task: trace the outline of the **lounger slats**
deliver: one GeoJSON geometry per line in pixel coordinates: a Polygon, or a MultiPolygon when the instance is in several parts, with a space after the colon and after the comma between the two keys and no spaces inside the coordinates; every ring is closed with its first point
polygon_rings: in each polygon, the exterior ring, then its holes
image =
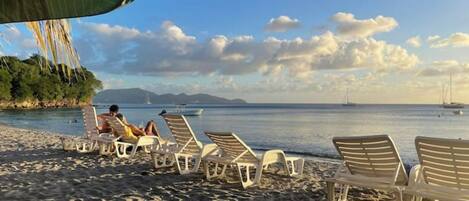
{"type": "Polygon", "coordinates": [[[378,135],[376,136],[367,136],[345,137],[336,137],[332,140],[335,146],[352,175],[361,175],[369,177],[376,177],[385,178],[385,180],[393,181],[398,167],[400,169],[396,183],[400,183],[404,184],[407,180],[407,176],[403,167],[401,160],[391,139],[386,135],[378,135]]]}
{"type": "Polygon", "coordinates": [[[367,149],[381,148],[385,147],[389,147],[389,142],[385,141],[381,141],[377,143],[365,143],[367,142],[359,143],[344,143],[338,142],[337,145],[343,148],[354,149],[358,149],[356,148],[362,149],[364,146],[365,145],[367,149]]]}
{"type": "Polygon", "coordinates": [[[208,132],[204,133],[222,150],[222,158],[237,159],[235,162],[246,162],[244,161],[254,162],[258,160],[256,156],[252,150],[240,139],[234,134],[230,133],[213,133],[208,132]]]}
{"type": "MultiPolygon", "coordinates": [[[[365,159],[360,157],[344,155],[343,158],[347,160],[345,161],[356,162],[363,163],[367,163],[371,162],[376,164],[385,163],[397,163],[400,161],[395,161],[397,160],[393,157],[383,158],[373,158],[365,159]]],[[[360,156],[362,156],[361,154],[360,156]]]]}
{"type": "Polygon", "coordinates": [[[95,108],[91,106],[87,106],[82,108],[83,120],[85,132],[85,136],[88,138],[94,137],[99,135],[99,132],[97,128],[98,123],[97,122],[96,113],[95,108]]]}
{"type": "Polygon", "coordinates": [[[184,147],[184,149],[180,151],[182,152],[180,153],[191,154],[195,154],[200,152],[201,148],[192,130],[188,124],[186,119],[181,115],[177,115],[165,114],[167,115],[163,115],[163,117],[171,133],[174,138],[176,143],[180,148],[184,147]]]}
{"type": "Polygon", "coordinates": [[[417,137],[415,141],[418,155],[423,171],[423,175],[424,179],[427,183],[452,188],[469,190],[469,141],[465,140],[442,139],[438,138],[417,137]]]}

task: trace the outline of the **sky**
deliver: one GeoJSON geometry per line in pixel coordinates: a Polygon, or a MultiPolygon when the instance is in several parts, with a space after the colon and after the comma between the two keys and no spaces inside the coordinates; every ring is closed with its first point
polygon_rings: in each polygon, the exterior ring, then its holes
{"type": "MultiPolygon", "coordinates": [[[[469,103],[469,25],[468,1],[400,1],[351,0],[347,1],[275,0],[202,1],[188,0],[135,0],[132,4],[103,15],[71,20],[73,41],[81,59],[81,63],[103,81],[104,89],[130,88],[139,87],[159,94],[168,93],[205,93],[230,98],[240,98],[257,103],[342,103],[347,89],[351,100],[358,103],[406,103],[410,104],[431,103],[441,103],[443,94],[449,99],[449,75],[453,74],[453,101],[469,103]]],[[[7,41],[2,44],[1,53],[5,55],[14,55],[24,58],[38,52],[35,42],[22,24],[5,25],[0,29],[2,37],[7,41]]]]}

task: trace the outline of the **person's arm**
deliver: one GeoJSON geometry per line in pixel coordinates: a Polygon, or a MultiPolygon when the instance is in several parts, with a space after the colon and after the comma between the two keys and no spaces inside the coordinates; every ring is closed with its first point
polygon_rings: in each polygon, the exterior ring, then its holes
{"type": "Polygon", "coordinates": [[[96,116],[98,120],[98,121],[102,121],[106,119],[109,115],[107,113],[103,113],[101,114],[100,114],[96,116]]]}

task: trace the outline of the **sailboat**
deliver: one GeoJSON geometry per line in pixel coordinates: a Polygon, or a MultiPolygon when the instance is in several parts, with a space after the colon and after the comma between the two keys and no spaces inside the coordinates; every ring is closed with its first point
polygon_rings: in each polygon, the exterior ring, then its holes
{"type": "Polygon", "coordinates": [[[349,101],[349,91],[347,87],[345,98],[345,103],[342,104],[342,106],[348,106],[348,107],[352,106],[356,106],[358,104],[349,101]]]}
{"type": "Polygon", "coordinates": [[[450,74],[450,83],[449,87],[450,87],[449,91],[450,97],[450,101],[448,102],[447,103],[444,97],[442,105],[443,108],[452,109],[460,109],[465,107],[464,103],[457,102],[453,102],[452,97],[453,92],[452,87],[452,74],[450,74]]]}
{"type": "Polygon", "coordinates": [[[152,104],[150,100],[149,94],[147,92],[145,99],[145,104],[152,104]]]}

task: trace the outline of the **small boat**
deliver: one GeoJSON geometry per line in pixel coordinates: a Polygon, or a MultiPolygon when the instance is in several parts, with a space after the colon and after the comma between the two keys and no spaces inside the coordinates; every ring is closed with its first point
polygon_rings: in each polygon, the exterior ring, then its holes
{"type": "Polygon", "coordinates": [[[463,111],[461,110],[456,110],[452,112],[454,113],[452,114],[457,115],[463,115],[463,111]]]}
{"type": "Polygon", "coordinates": [[[464,103],[457,102],[453,102],[452,81],[452,74],[450,74],[450,80],[449,89],[450,101],[448,102],[446,102],[446,96],[444,88],[443,89],[443,93],[442,97],[443,101],[442,107],[448,109],[461,109],[465,107],[464,103]]]}
{"type": "Polygon", "coordinates": [[[196,108],[194,109],[186,109],[186,104],[180,104],[176,105],[176,110],[170,110],[168,111],[164,110],[158,114],[161,115],[168,113],[173,114],[178,114],[186,116],[201,116],[203,112],[203,109],[196,108]]]}
{"type": "Polygon", "coordinates": [[[349,91],[347,87],[345,99],[345,103],[342,104],[342,106],[349,107],[353,107],[357,105],[358,104],[349,101],[349,91]]]}
{"type": "Polygon", "coordinates": [[[150,100],[149,94],[147,92],[145,99],[145,104],[152,104],[150,100]]]}
{"type": "Polygon", "coordinates": [[[450,103],[443,103],[442,107],[448,109],[460,109],[465,107],[464,103],[452,102],[450,103]]]}

